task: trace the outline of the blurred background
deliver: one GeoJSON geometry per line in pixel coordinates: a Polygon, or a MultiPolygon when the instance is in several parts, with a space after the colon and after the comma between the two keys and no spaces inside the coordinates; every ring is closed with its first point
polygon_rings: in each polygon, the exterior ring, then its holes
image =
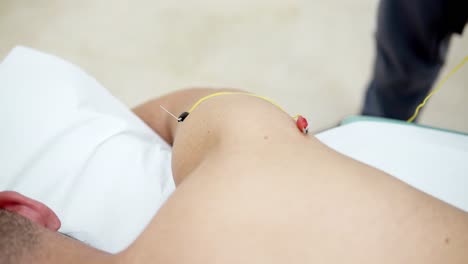
{"type": "MultiPolygon", "coordinates": [[[[0,58],[4,58],[15,45],[24,45],[57,55],[79,66],[93,76],[115,96],[131,107],[151,98],[182,88],[197,86],[240,88],[272,98],[292,114],[300,113],[308,117],[313,131],[317,132],[337,125],[344,117],[359,113],[365,88],[370,77],[374,53],[373,37],[375,29],[377,0],[332,0],[324,1],[302,0],[119,0],[85,0],[75,1],[53,0],[0,0],[0,58]]],[[[464,132],[468,132],[468,65],[454,76],[430,102],[424,110],[420,123],[464,132]]],[[[452,68],[468,53],[468,32],[465,36],[453,38],[447,64],[443,73],[452,68]]]]}

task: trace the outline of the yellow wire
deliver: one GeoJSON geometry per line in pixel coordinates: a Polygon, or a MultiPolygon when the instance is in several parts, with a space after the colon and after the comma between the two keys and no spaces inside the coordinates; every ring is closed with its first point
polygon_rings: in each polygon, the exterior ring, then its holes
{"type": "MultiPolygon", "coordinates": [[[[425,98],[421,104],[419,104],[414,113],[407,121],[409,123],[413,122],[418,115],[421,108],[424,107],[427,102],[434,94],[440,90],[443,85],[447,82],[449,78],[468,62],[468,55],[462,61],[443,78],[436,87],[436,88],[429,93],[425,98]]],[[[217,92],[219,93],[214,93],[206,96],[200,99],[189,109],[188,113],[190,113],[197,107],[202,103],[207,100],[214,97],[224,95],[245,95],[254,97],[262,99],[272,104],[284,112],[286,112],[282,107],[270,99],[266,97],[254,94],[242,92],[217,92]]],[[[291,117],[294,119],[298,118],[299,114],[291,117]]]]}
{"type": "MultiPolygon", "coordinates": [[[[206,96],[200,99],[189,109],[188,113],[190,113],[197,107],[202,103],[207,100],[214,97],[224,95],[245,95],[254,97],[262,99],[272,104],[284,112],[286,112],[282,107],[270,99],[266,97],[250,93],[240,92],[218,92],[206,96]]],[[[291,118],[295,119],[300,115],[296,115],[291,118]]]]}
{"type": "Polygon", "coordinates": [[[456,73],[464,64],[468,62],[468,56],[466,56],[460,63],[443,78],[433,91],[430,92],[423,101],[416,109],[414,113],[407,121],[409,123],[413,122],[414,120],[418,115],[420,110],[434,94],[440,90],[440,89],[454,73],[456,73]]]}

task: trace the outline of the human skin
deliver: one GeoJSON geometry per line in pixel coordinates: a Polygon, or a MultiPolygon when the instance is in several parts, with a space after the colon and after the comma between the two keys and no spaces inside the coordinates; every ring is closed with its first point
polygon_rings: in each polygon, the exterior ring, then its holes
{"type": "Polygon", "coordinates": [[[299,132],[289,116],[266,101],[243,95],[229,95],[213,98],[203,103],[182,123],[176,125],[173,149],[173,171],[178,187],[136,242],[120,255],[128,263],[367,263],[468,263],[468,217],[466,213],[415,189],[387,174],[342,155],[322,144],[314,136],[306,136],[299,132]]]}
{"type": "Polygon", "coordinates": [[[86,257],[86,263],[117,263],[122,264],[147,263],[335,263],[468,263],[468,214],[417,190],[389,175],[338,153],[319,142],[314,136],[302,134],[288,115],[266,101],[243,95],[218,96],[203,103],[181,123],[168,119],[164,123],[145,119],[155,116],[145,111],[161,111],[158,106],[163,102],[177,114],[188,109],[195,100],[216,90],[189,90],[191,97],[179,92],[170,100],[148,102],[137,114],[156,131],[162,129],[154,126],[163,125],[173,140],[173,156],[172,167],[177,189],[134,243],[127,249],[117,255],[108,255],[66,238],[56,241],[58,234],[47,231],[47,242],[58,246],[58,250],[48,249],[53,257],[44,263],[82,263],[81,256],[86,257]],[[187,102],[180,98],[191,98],[187,102]],[[65,258],[67,254],[75,256],[65,258]]]}

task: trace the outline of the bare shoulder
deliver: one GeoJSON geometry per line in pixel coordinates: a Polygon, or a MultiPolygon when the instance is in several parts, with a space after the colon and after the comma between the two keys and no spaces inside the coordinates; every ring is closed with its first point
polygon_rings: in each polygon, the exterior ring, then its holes
{"type": "Polygon", "coordinates": [[[266,147],[271,146],[276,142],[294,141],[297,143],[314,139],[304,137],[295,126],[294,120],[287,114],[269,102],[258,98],[244,95],[227,95],[213,98],[201,103],[177,128],[176,135],[177,139],[174,144],[173,169],[177,180],[178,174],[185,175],[194,169],[193,165],[188,165],[187,160],[199,165],[199,160],[193,157],[203,157],[210,152],[228,150],[235,146],[239,149],[244,147],[252,153],[254,147],[266,147]]]}
{"type": "Polygon", "coordinates": [[[378,170],[341,155],[323,145],[312,137],[304,137],[295,127],[290,117],[275,107],[258,99],[239,96],[208,101],[190,115],[179,128],[177,136],[181,140],[174,145],[174,172],[187,175],[174,194],[158,214],[139,242],[153,246],[159,262],[224,263],[311,263],[315,262],[328,263],[465,263],[468,259],[468,218],[467,214],[419,191],[378,170]]]}

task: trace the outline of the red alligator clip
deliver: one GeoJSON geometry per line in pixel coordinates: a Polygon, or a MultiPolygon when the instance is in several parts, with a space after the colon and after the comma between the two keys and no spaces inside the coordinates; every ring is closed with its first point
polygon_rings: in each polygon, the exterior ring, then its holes
{"type": "Polygon", "coordinates": [[[308,132],[309,126],[307,121],[303,116],[299,115],[297,119],[296,124],[298,128],[302,133],[307,134],[308,132]]]}

